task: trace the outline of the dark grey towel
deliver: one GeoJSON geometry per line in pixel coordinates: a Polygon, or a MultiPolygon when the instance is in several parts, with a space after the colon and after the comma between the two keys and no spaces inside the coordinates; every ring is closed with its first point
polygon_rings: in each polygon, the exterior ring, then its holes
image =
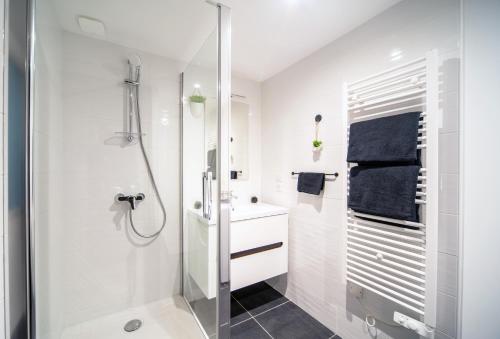
{"type": "Polygon", "coordinates": [[[301,192],[310,194],[319,195],[321,191],[324,187],[325,177],[325,173],[300,172],[298,179],[297,188],[298,192],[301,192]]]}
{"type": "Polygon", "coordinates": [[[347,161],[361,164],[392,163],[419,164],[419,152],[417,152],[418,127],[421,112],[412,112],[403,114],[350,124],[348,155],[347,161]]]}
{"type": "Polygon", "coordinates": [[[418,206],[415,202],[416,196],[418,177],[420,166],[412,165],[405,166],[392,166],[386,167],[364,166],[357,166],[350,169],[350,187],[349,192],[348,207],[355,211],[378,216],[417,222],[419,221],[418,212],[418,206]]]}

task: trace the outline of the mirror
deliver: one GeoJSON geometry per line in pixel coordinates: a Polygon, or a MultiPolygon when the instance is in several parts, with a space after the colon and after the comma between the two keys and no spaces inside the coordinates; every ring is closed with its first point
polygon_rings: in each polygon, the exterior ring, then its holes
{"type": "Polygon", "coordinates": [[[205,105],[204,127],[204,133],[206,156],[206,167],[207,171],[212,173],[212,180],[217,180],[216,175],[217,153],[216,149],[217,141],[217,102],[215,98],[207,98],[205,105]]]}
{"type": "Polygon", "coordinates": [[[236,180],[248,180],[249,175],[248,170],[248,155],[249,123],[249,117],[250,109],[248,104],[236,101],[232,101],[231,104],[231,150],[230,166],[231,170],[231,179],[236,180]]]}

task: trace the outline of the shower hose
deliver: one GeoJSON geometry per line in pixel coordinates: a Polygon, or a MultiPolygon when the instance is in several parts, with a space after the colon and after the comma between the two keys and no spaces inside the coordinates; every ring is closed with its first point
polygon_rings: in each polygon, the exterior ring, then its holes
{"type": "Polygon", "coordinates": [[[134,223],[133,218],[133,211],[131,207],[129,210],[129,218],[131,227],[135,234],[140,237],[148,239],[157,237],[161,233],[165,227],[166,223],[166,211],[157,186],[151,167],[143,141],[142,126],[140,111],[139,96],[139,85],[137,84],[133,86],[130,86],[131,94],[134,98],[137,118],[137,124],[138,138],[140,147],[147,169],[148,175],[150,179],[155,195],[158,201],[162,211],[163,219],[162,224],[159,230],[151,234],[144,234],[138,231],[134,223]]]}

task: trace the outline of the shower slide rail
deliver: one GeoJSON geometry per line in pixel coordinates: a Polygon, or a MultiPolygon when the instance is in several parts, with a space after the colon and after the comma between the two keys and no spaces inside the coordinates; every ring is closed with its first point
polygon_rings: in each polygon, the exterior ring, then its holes
{"type": "MultiPolygon", "coordinates": [[[[344,84],[344,119],[347,144],[349,136],[349,127],[351,123],[416,111],[422,111],[419,126],[418,147],[421,151],[422,167],[419,174],[415,204],[420,206],[420,222],[401,220],[377,216],[356,212],[345,207],[346,260],[345,275],[346,280],[393,302],[397,311],[406,313],[432,327],[436,325],[437,254],[438,220],[438,133],[439,123],[438,88],[438,61],[437,50],[429,52],[423,57],[354,82],[344,84]]],[[[344,185],[347,200],[349,193],[349,173],[351,164],[347,164],[344,185]]]]}

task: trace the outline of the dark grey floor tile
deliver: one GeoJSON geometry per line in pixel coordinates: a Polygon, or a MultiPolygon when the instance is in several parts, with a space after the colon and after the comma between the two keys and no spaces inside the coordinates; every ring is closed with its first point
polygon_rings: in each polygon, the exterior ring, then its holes
{"type": "Polygon", "coordinates": [[[231,339],[269,339],[270,337],[255,320],[251,319],[241,323],[237,325],[231,327],[231,339]]]}
{"type": "Polygon", "coordinates": [[[248,319],[252,316],[233,298],[231,298],[231,324],[236,324],[248,319]]]}
{"type": "Polygon", "coordinates": [[[274,338],[299,339],[327,339],[335,334],[318,321],[292,302],[289,302],[281,306],[275,308],[256,317],[256,319],[274,338]]]}
{"type": "Polygon", "coordinates": [[[237,290],[232,293],[234,298],[248,311],[253,315],[256,315],[270,309],[287,301],[287,298],[264,282],[260,282],[241,289],[237,290]]]}

